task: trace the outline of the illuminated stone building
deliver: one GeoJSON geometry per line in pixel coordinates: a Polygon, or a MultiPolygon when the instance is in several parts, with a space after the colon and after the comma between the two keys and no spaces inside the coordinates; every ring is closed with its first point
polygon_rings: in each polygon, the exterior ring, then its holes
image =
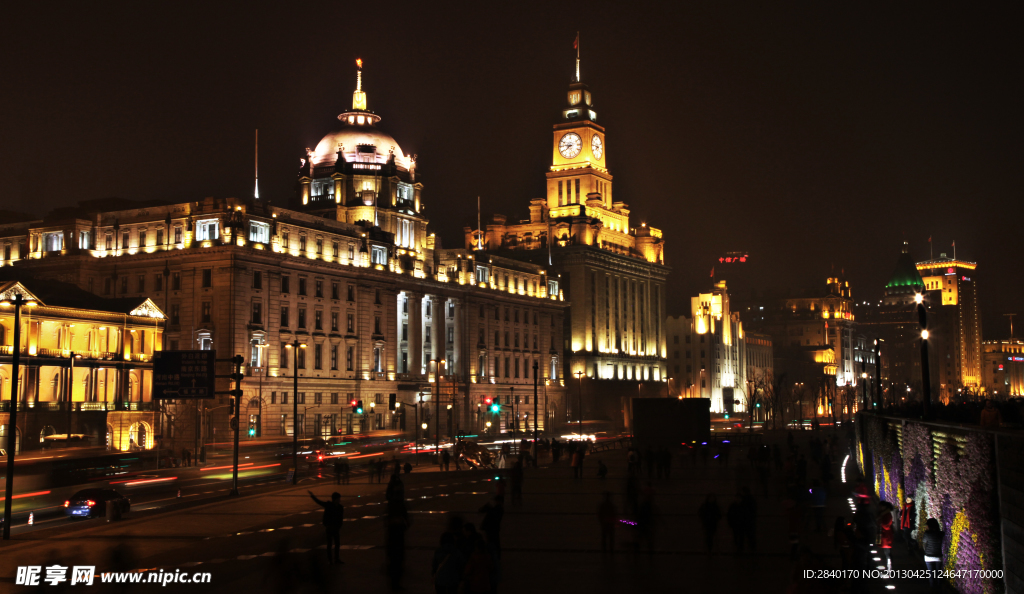
{"type": "Polygon", "coordinates": [[[983,387],[986,394],[992,398],[1001,398],[1020,397],[1024,396],[1024,342],[1019,339],[1005,339],[1003,340],[991,340],[982,342],[983,358],[982,366],[983,387]]]}
{"type": "MultiPolygon", "coordinates": [[[[0,226],[3,266],[66,282],[103,297],[150,297],[168,316],[164,345],[168,349],[216,349],[220,359],[242,354],[246,361],[242,415],[262,437],[327,435],[376,429],[413,430],[415,418],[433,435],[439,392],[442,434],[476,432],[492,421],[494,430],[533,425],[535,364],[543,402],[538,411],[542,431],[565,416],[563,361],[564,298],[558,278],[543,265],[461,249],[444,249],[428,230],[414,156],[407,156],[394,140],[378,128],[380,117],[370,111],[359,81],[351,110],[340,115],[341,126],[308,152],[299,173],[297,194],[284,209],[263,199],[208,199],[167,204],[80,205],[78,209],[64,209],[43,220],[0,226]],[[480,405],[485,397],[509,401],[520,396],[520,415],[487,416],[480,405]],[[296,395],[291,388],[297,359],[299,381],[296,395]],[[354,414],[353,401],[364,403],[364,415],[354,414]],[[395,394],[400,406],[389,411],[389,394],[395,394]],[[285,347],[294,341],[306,346],[295,351],[285,347]],[[298,398],[298,419],[292,412],[298,398]]],[[[201,403],[202,440],[227,440],[227,397],[201,403]]],[[[165,438],[191,448],[196,430],[190,423],[192,402],[167,409],[165,438]]]]}
{"type": "MultiPolygon", "coordinates": [[[[748,357],[747,340],[739,312],[732,311],[725,281],[718,281],[710,292],[691,298],[691,316],[670,317],[665,321],[668,335],[670,373],[674,374],[672,384],[676,389],[676,396],[710,399],[712,412],[721,413],[744,412],[744,395],[751,387],[748,382],[755,379],[747,373],[748,357]]],[[[763,368],[771,369],[770,340],[768,340],[768,358],[761,349],[757,362],[763,368]]]]}
{"type": "Polygon", "coordinates": [[[939,257],[917,263],[916,267],[922,278],[924,298],[928,306],[929,330],[934,337],[931,342],[940,397],[946,399],[967,388],[978,390],[982,384],[982,369],[981,327],[977,291],[977,264],[948,257],[943,253],[939,257]]]}
{"type": "Polygon", "coordinates": [[[838,277],[828,277],[824,291],[809,291],[800,296],[774,297],[770,296],[753,300],[742,309],[752,312],[747,326],[772,337],[775,374],[786,373],[788,383],[799,382],[808,385],[816,385],[826,376],[834,378],[834,385],[840,387],[857,385],[859,374],[855,369],[854,344],[855,320],[851,290],[848,282],[838,277]]]}
{"type": "Polygon", "coordinates": [[[599,125],[591,90],[576,77],[567,90],[567,102],[553,128],[551,164],[547,173],[546,196],[529,201],[529,219],[511,223],[504,215],[496,215],[486,229],[465,228],[465,248],[543,264],[552,263],[570,306],[566,324],[567,375],[582,373],[594,402],[606,396],[610,401],[606,415],[621,418],[617,394],[637,394],[636,382],[664,382],[668,376],[666,367],[665,302],[664,287],[670,269],[664,264],[664,241],[661,230],[642,224],[630,223],[628,204],[614,197],[612,176],[609,170],[605,127],[599,125]],[[618,385],[613,380],[624,380],[632,383],[618,385]]]}
{"type": "MultiPolygon", "coordinates": [[[[70,284],[39,279],[12,280],[14,268],[0,269],[0,300],[10,300],[14,294],[21,294],[31,305],[23,306],[21,314],[17,436],[21,449],[35,449],[45,446],[48,439],[65,439],[67,435],[85,436],[89,445],[107,446],[121,450],[154,448],[156,415],[151,396],[153,353],[161,349],[165,318],[162,311],[150,300],[142,296],[115,298],[98,297],[70,284]]],[[[0,433],[1,447],[8,448],[14,346],[14,312],[12,307],[0,308],[0,433]]]]}

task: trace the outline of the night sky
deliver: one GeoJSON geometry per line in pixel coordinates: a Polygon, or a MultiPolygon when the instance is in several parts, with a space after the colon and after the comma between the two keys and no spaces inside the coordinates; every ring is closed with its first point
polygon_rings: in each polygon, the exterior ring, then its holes
{"type": "Polygon", "coordinates": [[[356,57],[363,57],[369,105],[406,153],[418,153],[428,215],[448,246],[462,245],[462,226],[475,224],[477,194],[485,210],[525,219],[529,198],[542,196],[555,123],[574,69],[573,38],[581,31],[583,81],[590,85],[606,139],[617,199],[631,204],[635,223],[646,221],[665,230],[674,314],[689,308],[689,295],[710,288],[709,270],[727,250],[748,250],[752,261],[728,272],[733,289],[821,287],[832,270],[844,270],[858,299],[878,299],[905,239],[918,259],[927,256],[930,235],[936,251],[976,261],[985,339],[1007,336],[1006,312],[1024,313],[1020,231],[1022,220],[1022,54],[1019,16],[974,6],[946,7],[819,3],[784,9],[763,5],[617,3],[613,9],[598,3],[508,3],[497,10],[492,3],[294,3],[273,11],[254,4],[152,5],[88,3],[6,6],[0,101],[0,207],[42,214],[51,208],[102,197],[191,201],[207,196],[252,196],[253,130],[260,128],[260,196],[284,206],[292,194],[300,156],[338,123],[334,117],[351,106],[356,57]]]}

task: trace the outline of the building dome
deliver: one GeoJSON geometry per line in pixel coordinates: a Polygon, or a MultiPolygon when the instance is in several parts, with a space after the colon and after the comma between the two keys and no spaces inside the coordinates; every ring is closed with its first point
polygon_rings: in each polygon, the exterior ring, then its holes
{"type": "Polygon", "coordinates": [[[339,115],[339,119],[347,123],[343,127],[326,135],[317,145],[312,154],[312,162],[314,166],[330,165],[336,163],[338,150],[341,149],[347,162],[365,162],[383,164],[389,160],[391,151],[394,152],[396,164],[400,169],[409,170],[409,160],[393,137],[378,129],[372,124],[347,124],[348,118],[364,118],[363,122],[380,119],[369,114],[353,112],[339,115]]]}
{"type": "Polygon", "coordinates": [[[920,292],[924,290],[924,283],[913,259],[909,253],[908,249],[905,245],[892,276],[885,288],[886,295],[911,294],[920,292]]]}
{"type": "Polygon", "coordinates": [[[343,124],[341,128],[325,136],[311,153],[310,159],[314,167],[335,164],[338,158],[338,150],[342,151],[346,161],[350,163],[365,163],[386,164],[393,152],[397,168],[408,171],[412,160],[406,156],[394,138],[378,129],[376,125],[382,118],[367,109],[367,95],[362,89],[362,59],[357,59],[357,80],[356,89],[353,94],[352,110],[338,115],[338,119],[343,124]]]}

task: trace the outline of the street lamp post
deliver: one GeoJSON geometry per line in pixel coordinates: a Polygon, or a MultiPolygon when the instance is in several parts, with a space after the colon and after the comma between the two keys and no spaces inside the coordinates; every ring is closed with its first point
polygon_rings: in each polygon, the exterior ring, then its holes
{"type": "Polygon", "coordinates": [[[18,391],[18,378],[20,362],[20,325],[21,309],[22,305],[34,306],[36,301],[27,299],[19,293],[14,295],[11,299],[0,300],[0,305],[7,307],[14,306],[14,330],[12,356],[12,370],[10,408],[10,414],[6,439],[7,466],[5,486],[3,527],[2,540],[10,540],[10,529],[12,520],[13,484],[17,443],[17,413],[18,391]]]}
{"type": "MultiPolygon", "coordinates": [[[[578,432],[581,441],[583,436],[582,427],[582,378],[584,373],[582,370],[575,373],[577,377],[579,382],[578,401],[578,432]]],[[[639,392],[639,385],[638,390],[639,392]]]]}
{"type": "Polygon", "coordinates": [[[923,302],[923,295],[917,292],[914,299],[917,306],[917,311],[919,319],[919,324],[921,328],[921,359],[922,381],[923,393],[922,397],[924,418],[926,419],[930,417],[931,393],[929,354],[928,342],[930,333],[927,326],[927,316],[926,309],[923,302]]]}
{"type": "Polygon", "coordinates": [[[446,366],[446,360],[442,359],[437,362],[435,370],[437,393],[435,400],[435,453],[438,463],[441,464],[440,445],[440,402],[442,379],[441,368],[446,366]]]}
{"type": "Polygon", "coordinates": [[[68,383],[67,402],[68,411],[67,412],[67,436],[66,447],[71,444],[72,422],[73,398],[74,374],[74,363],[76,358],[81,358],[81,356],[72,351],[70,354],[70,378],[68,383]]]}
{"type": "Polygon", "coordinates": [[[265,343],[255,345],[260,356],[259,362],[261,370],[259,377],[258,392],[258,409],[256,433],[255,437],[262,437],[262,380],[265,376],[266,368],[265,350],[269,345],[265,343]]]}
{"type": "Polygon", "coordinates": [[[514,387],[510,387],[510,405],[513,415],[513,445],[518,454],[518,443],[516,438],[518,421],[518,409],[517,402],[514,395],[514,387]]]}
{"type": "Polygon", "coordinates": [[[533,440],[535,445],[534,452],[536,452],[536,445],[539,438],[538,427],[538,400],[539,378],[539,363],[535,360],[533,364],[534,388],[534,392],[533,396],[534,402],[534,438],[533,440]]]}
{"type": "Polygon", "coordinates": [[[298,420],[298,350],[301,348],[306,348],[306,344],[300,344],[296,338],[292,343],[284,345],[291,350],[293,355],[293,466],[292,485],[297,484],[298,462],[298,428],[297,424],[298,420]]]}

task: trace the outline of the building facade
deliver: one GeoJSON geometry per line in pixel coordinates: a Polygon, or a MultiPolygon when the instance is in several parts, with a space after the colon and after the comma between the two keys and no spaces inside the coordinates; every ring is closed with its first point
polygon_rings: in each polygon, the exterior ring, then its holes
{"type": "Polygon", "coordinates": [[[984,392],[991,398],[1007,398],[1024,396],[1024,342],[1019,339],[988,340],[982,343],[983,355],[983,361],[981,366],[984,392]]]}
{"type": "Polygon", "coordinates": [[[947,400],[965,389],[975,391],[982,387],[982,335],[977,290],[977,264],[949,257],[943,253],[937,258],[919,262],[916,266],[921,275],[924,286],[923,292],[928,308],[928,321],[929,331],[933,336],[930,346],[934,353],[940,398],[947,400]]]}
{"type": "Polygon", "coordinates": [[[732,310],[725,281],[718,281],[710,292],[691,298],[690,316],[670,317],[666,319],[669,348],[669,363],[672,374],[673,395],[689,398],[708,398],[711,403],[711,411],[717,413],[745,412],[749,395],[755,394],[756,388],[753,384],[767,372],[770,376],[773,366],[771,340],[768,335],[756,335],[752,344],[738,312],[732,310]]]}
{"type": "Polygon", "coordinates": [[[156,409],[150,400],[153,354],[161,350],[165,319],[162,311],[150,300],[142,296],[119,299],[100,298],[65,283],[37,280],[22,282],[3,279],[0,283],[0,301],[8,301],[17,293],[30,302],[20,312],[20,344],[14,345],[14,307],[0,308],[0,435],[4,449],[9,449],[8,439],[12,434],[9,423],[13,374],[13,352],[16,347],[20,353],[17,396],[19,412],[16,436],[18,449],[35,449],[46,446],[47,440],[73,435],[84,437],[86,444],[120,450],[152,449],[158,427],[156,409]]]}
{"type": "Polygon", "coordinates": [[[664,263],[664,242],[662,231],[647,225],[631,223],[628,204],[613,197],[613,179],[607,164],[606,128],[598,124],[592,96],[587,85],[575,79],[567,91],[567,104],[553,127],[551,164],[546,175],[546,197],[530,200],[528,221],[509,222],[505,215],[495,215],[485,229],[465,228],[465,247],[482,253],[494,254],[545,265],[550,263],[570,304],[564,332],[565,373],[587,383],[591,401],[609,400],[608,406],[594,405],[620,420],[628,407],[616,399],[638,394],[637,383],[663,383],[668,379],[664,289],[669,269],[664,263]]]}
{"type": "MultiPolygon", "coordinates": [[[[517,416],[486,417],[479,405],[485,397],[511,399],[516,391],[532,398],[535,380],[544,403],[537,414],[541,431],[565,418],[563,340],[565,300],[559,279],[542,265],[464,250],[435,249],[436,238],[428,232],[420,184],[415,178],[415,157],[406,157],[395,141],[376,127],[381,117],[366,110],[366,96],[359,83],[351,110],[340,115],[341,126],[308,152],[299,174],[297,196],[286,209],[261,200],[219,199],[114,209],[78,208],[73,215],[0,227],[5,266],[34,277],[57,279],[104,297],[151,297],[167,314],[166,349],[215,349],[221,359],[241,354],[246,360],[242,414],[262,437],[309,436],[387,429],[413,431],[413,415],[434,434],[438,409],[442,435],[479,431],[490,421],[495,432],[517,422],[520,428],[534,425],[533,402],[517,416]],[[351,402],[364,402],[364,414],[355,414],[351,402]],[[390,394],[402,405],[390,411],[390,394]],[[297,372],[299,389],[291,388],[297,372]]],[[[165,437],[191,444],[195,432],[204,440],[226,440],[228,423],[227,397],[201,403],[199,429],[170,421],[190,417],[191,401],[167,412],[165,437]]]]}

